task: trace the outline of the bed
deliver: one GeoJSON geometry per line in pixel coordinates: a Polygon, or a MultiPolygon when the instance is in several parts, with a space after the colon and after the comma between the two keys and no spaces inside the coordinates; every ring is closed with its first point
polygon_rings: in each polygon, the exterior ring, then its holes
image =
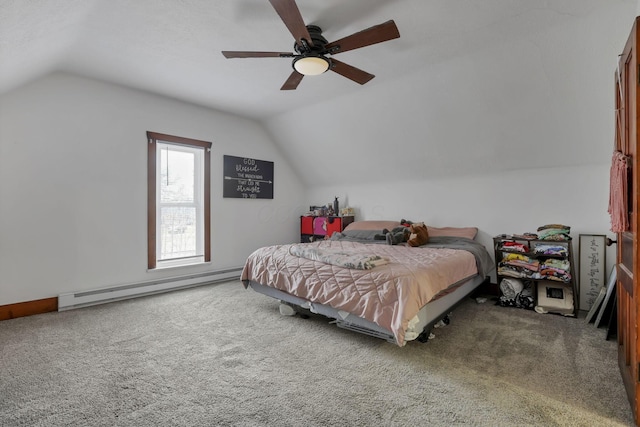
{"type": "Polygon", "coordinates": [[[393,221],[360,221],[350,224],[342,233],[334,233],[330,239],[319,242],[269,246],[257,249],[247,259],[240,278],[245,286],[275,299],[302,312],[306,310],[328,317],[339,327],[381,338],[401,346],[413,340],[426,341],[433,326],[447,315],[460,302],[485,281],[493,266],[491,258],[485,247],[474,240],[478,228],[429,227],[429,241],[420,247],[411,247],[404,244],[390,245],[384,240],[377,240],[383,229],[391,230],[401,224],[393,221]]]}

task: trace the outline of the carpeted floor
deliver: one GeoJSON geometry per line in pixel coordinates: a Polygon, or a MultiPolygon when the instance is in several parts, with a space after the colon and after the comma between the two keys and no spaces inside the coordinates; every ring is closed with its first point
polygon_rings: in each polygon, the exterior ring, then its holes
{"type": "Polygon", "coordinates": [[[633,421],[617,365],[616,341],[605,341],[605,329],[597,329],[583,320],[477,303],[470,298],[453,313],[450,326],[434,330],[436,338],[425,344],[414,342],[402,348],[381,340],[336,328],[321,317],[304,318],[280,316],[277,301],[244,288],[236,281],[60,313],[52,313],[0,322],[0,426],[434,426],[629,426],[633,421]]]}

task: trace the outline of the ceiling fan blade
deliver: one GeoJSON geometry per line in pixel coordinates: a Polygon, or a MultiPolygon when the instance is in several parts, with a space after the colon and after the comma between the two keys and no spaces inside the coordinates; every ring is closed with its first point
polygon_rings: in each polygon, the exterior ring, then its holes
{"type": "Polygon", "coordinates": [[[332,67],[329,69],[353,81],[362,85],[366,83],[375,77],[375,76],[371,74],[352,66],[339,61],[331,57],[332,67]]]}
{"type": "Polygon", "coordinates": [[[399,31],[394,21],[392,20],[387,21],[387,22],[374,26],[351,35],[327,44],[324,49],[339,48],[331,54],[339,53],[367,46],[394,39],[400,37],[399,31]]]}
{"type": "Polygon", "coordinates": [[[304,38],[309,46],[314,46],[307,28],[301,15],[295,0],[269,0],[271,4],[295,39],[297,45],[302,46],[301,40],[304,38]]]}
{"type": "Polygon", "coordinates": [[[303,79],[304,75],[294,70],[292,73],[285,82],[281,88],[281,90],[295,90],[301,81],[303,79]]]}
{"type": "Polygon", "coordinates": [[[294,55],[293,53],[283,52],[271,52],[249,51],[222,51],[222,54],[227,58],[246,58],[269,57],[293,57],[294,55]]]}

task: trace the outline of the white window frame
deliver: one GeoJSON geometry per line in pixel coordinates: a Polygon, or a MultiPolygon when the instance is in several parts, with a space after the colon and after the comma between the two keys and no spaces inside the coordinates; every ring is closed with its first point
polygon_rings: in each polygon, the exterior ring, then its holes
{"type": "Polygon", "coordinates": [[[184,152],[194,154],[194,198],[193,202],[162,202],[161,196],[161,170],[157,167],[156,174],[156,218],[161,218],[161,212],[163,207],[190,207],[195,208],[196,212],[196,242],[195,247],[196,255],[178,258],[160,259],[159,257],[162,252],[163,243],[161,229],[161,221],[156,221],[156,256],[157,268],[199,263],[204,262],[204,238],[203,233],[204,201],[203,186],[204,150],[203,148],[157,141],[156,158],[156,164],[160,166],[161,162],[162,151],[167,150],[170,152],[184,152]]]}

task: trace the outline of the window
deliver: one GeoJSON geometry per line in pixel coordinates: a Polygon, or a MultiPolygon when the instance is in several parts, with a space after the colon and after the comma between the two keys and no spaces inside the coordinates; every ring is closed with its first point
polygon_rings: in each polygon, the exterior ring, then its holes
{"type": "Polygon", "coordinates": [[[148,269],[178,266],[210,261],[210,153],[211,143],[147,131],[148,143],[148,269]]]}

